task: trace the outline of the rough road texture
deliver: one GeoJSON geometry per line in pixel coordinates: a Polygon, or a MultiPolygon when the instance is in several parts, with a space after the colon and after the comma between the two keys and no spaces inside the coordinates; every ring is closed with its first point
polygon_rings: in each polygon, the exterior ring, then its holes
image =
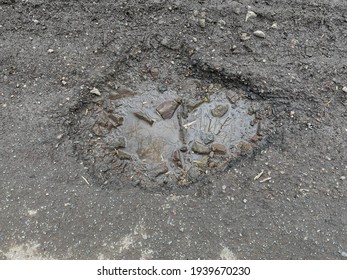
{"type": "Polygon", "coordinates": [[[347,235],[347,127],[346,114],[347,94],[342,90],[347,84],[347,9],[345,1],[255,1],[80,1],[2,0],[0,4],[0,87],[1,122],[0,145],[0,259],[141,259],[340,259],[347,255],[347,235]],[[271,123],[265,144],[234,162],[223,172],[207,176],[185,188],[175,187],[153,192],[123,179],[103,187],[81,156],[79,114],[91,101],[90,89],[113,79],[136,83],[136,77],[151,67],[159,68],[159,77],[169,85],[179,83],[174,77],[187,76],[241,91],[250,99],[268,104],[272,109],[271,123]],[[253,11],[257,16],[246,19],[247,11],[253,11]]]}

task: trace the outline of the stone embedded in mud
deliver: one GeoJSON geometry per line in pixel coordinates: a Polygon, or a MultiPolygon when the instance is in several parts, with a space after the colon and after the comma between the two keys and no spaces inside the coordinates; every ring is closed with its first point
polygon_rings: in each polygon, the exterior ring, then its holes
{"type": "Polygon", "coordinates": [[[224,116],[227,112],[229,108],[228,105],[220,105],[222,104],[218,105],[213,109],[211,111],[212,116],[216,117],[220,117],[224,116]]]}
{"type": "Polygon", "coordinates": [[[108,141],[108,145],[113,149],[125,148],[126,146],[126,138],[122,136],[116,138],[112,138],[112,139],[108,141]]]}
{"type": "Polygon", "coordinates": [[[163,119],[171,119],[176,110],[179,105],[180,104],[175,101],[165,101],[156,108],[156,110],[160,115],[163,119]]]}
{"type": "Polygon", "coordinates": [[[123,117],[116,114],[108,114],[108,119],[109,117],[108,123],[108,127],[110,131],[112,128],[116,128],[121,125],[123,124],[124,120],[124,118],[123,117]]]}
{"type": "Polygon", "coordinates": [[[253,148],[253,144],[245,142],[240,142],[237,146],[237,148],[241,156],[247,155],[252,149],[253,148]]]}
{"type": "Polygon", "coordinates": [[[193,145],[192,146],[192,151],[199,154],[209,154],[211,150],[209,149],[211,148],[197,141],[194,141],[193,145]]]}
{"type": "Polygon", "coordinates": [[[151,125],[156,121],[147,114],[147,113],[140,111],[132,113],[138,118],[145,121],[151,125]]]}
{"type": "Polygon", "coordinates": [[[100,137],[105,135],[106,129],[106,128],[99,124],[95,124],[92,129],[93,133],[97,136],[101,136],[100,137]]]}
{"type": "Polygon", "coordinates": [[[237,93],[232,91],[228,91],[226,94],[226,97],[231,104],[235,104],[240,98],[237,94],[237,93]]]}
{"type": "Polygon", "coordinates": [[[164,163],[161,163],[155,166],[150,170],[149,175],[152,177],[157,177],[168,172],[169,170],[166,163],[162,162],[164,163]]]}
{"type": "Polygon", "coordinates": [[[227,149],[226,148],[223,144],[215,143],[213,144],[212,145],[212,151],[216,154],[221,155],[225,155],[227,153],[227,149]]]}
{"type": "Polygon", "coordinates": [[[168,90],[168,87],[164,84],[160,84],[158,87],[158,91],[161,93],[163,93],[168,90]]]}
{"type": "Polygon", "coordinates": [[[109,99],[112,100],[116,100],[121,99],[127,97],[131,97],[137,94],[132,90],[130,88],[122,87],[121,87],[117,89],[116,92],[111,92],[109,95],[109,99]]]}
{"type": "Polygon", "coordinates": [[[130,160],[132,159],[131,155],[121,150],[117,150],[117,156],[122,160],[130,160]]]}
{"type": "Polygon", "coordinates": [[[177,166],[180,167],[182,167],[182,163],[181,159],[180,152],[181,151],[177,150],[175,151],[174,152],[172,158],[173,163],[177,166]]]}
{"type": "Polygon", "coordinates": [[[206,169],[208,168],[208,164],[209,158],[208,156],[204,156],[199,160],[194,161],[194,165],[199,168],[202,169],[206,169]]]}
{"type": "Polygon", "coordinates": [[[205,145],[209,144],[213,142],[214,142],[215,138],[214,134],[211,133],[207,134],[209,133],[204,133],[201,137],[201,139],[205,145]]]}
{"type": "Polygon", "coordinates": [[[187,173],[188,177],[188,180],[192,181],[198,178],[199,178],[200,174],[200,171],[198,167],[194,166],[190,168],[187,173]]]}
{"type": "Polygon", "coordinates": [[[153,78],[156,79],[158,77],[159,73],[159,69],[155,67],[154,67],[150,69],[150,73],[153,78]]]}

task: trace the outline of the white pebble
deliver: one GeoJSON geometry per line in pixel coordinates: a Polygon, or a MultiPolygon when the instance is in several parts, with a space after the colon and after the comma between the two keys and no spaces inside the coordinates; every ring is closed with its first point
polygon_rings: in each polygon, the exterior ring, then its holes
{"type": "Polygon", "coordinates": [[[256,37],[262,38],[265,38],[265,33],[263,31],[259,30],[258,30],[253,33],[256,37]]]}

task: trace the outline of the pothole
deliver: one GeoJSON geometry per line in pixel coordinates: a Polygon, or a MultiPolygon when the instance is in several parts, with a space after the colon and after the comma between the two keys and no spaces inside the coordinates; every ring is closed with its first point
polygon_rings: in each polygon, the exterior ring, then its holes
{"type": "Polygon", "coordinates": [[[241,91],[228,89],[218,84],[210,84],[202,88],[200,79],[187,79],[180,84],[187,85],[179,88],[169,86],[153,80],[139,82],[133,87],[111,83],[99,89],[94,88],[91,92],[97,95],[83,114],[80,125],[85,133],[80,135],[85,163],[93,170],[95,175],[106,183],[120,175],[135,184],[150,186],[170,183],[185,185],[215,170],[223,170],[231,162],[256,147],[264,139],[264,128],[267,124],[266,111],[257,101],[247,99],[241,91]]]}

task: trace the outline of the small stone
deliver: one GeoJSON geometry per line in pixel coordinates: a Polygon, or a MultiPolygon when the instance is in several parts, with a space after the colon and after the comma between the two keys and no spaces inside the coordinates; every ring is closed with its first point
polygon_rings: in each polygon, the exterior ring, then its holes
{"type": "Polygon", "coordinates": [[[151,125],[156,121],[147,114],[147,113],[140,111],[132,113],[138,118],[145,121],[151,125]]]}
{"type": "Polygon", "coordinates": [[[48,53],[53,53],[55,51],[52,49],[48,49],[48,53]]]}
{"type": "Polygon", "coordinates": [[[199,178],[200,174],[200,172],[199,168],[198,168],[194,166],[190,168],[187,173],[188,177],[188,180],[192,181],[198,178],[199,178]]]}
{"type": "Polygon", "coordinates": [[[216,117],[220,117],[224,116],[227,112],[229,108],[229,106],[227,105],[220,105],[222,104],[218,105],[213,109],[211,111],[212,116],[216,117]]]}
{"type": "Polygon", "coordinates": [[[342,257],[347,258],[347,252],[343,251],[340,252],[340,253],[342,257]]]}
{"type": "Polygon", "coordinates": [[[67,83],[65,80],[62,80],[61,82],[64,87],[67,83]]]}
{"type": "Polygon", "coordinates": [[[243,199],[243,203],[247,204],[245,203],[247,203],[247,199],[243,199]]]}
{"type": "Polygon", "coordinates": [[[193,145],[192,146],[192,151],[199,154],[209,154],[210,152],[210,148],[207,146],[197,141],[194,141],[193,145]]]}
{"type": "Polygon", "coordinates": [[[344,86],[342,89],[343,92],[347,94],[347,86],[344,86]]]}
{"type": "Polygon", "coordinates": [[[63,138],[64,134],[60,134],[55,138],[59,140],[63,138]]]}
{"type": "Polygon", "coordinates": [[[256,13],[252,11],[248,11],[246,15],[245,22],[246,22],[250,19],[257,17],[257,14],[256,13]]]}
{"type": "Polygon", "coordinates": [[[172,158],[172,160],[176,166],[181,167],[182,167],[182,164],[180,155],[180,151],[179,150],[175,150],[177,151],[174,151],[172,158]]]}
{"type": "Polygon", "coordinates": [[[117,100],[126,97],[131,97],[135,95],[136,95],[136,91],[135,93],[132,89],[125,87],[120,87],[115,91],[117,92],[111,92],[109,95],[109,99],[112,100],[117,100]]]}
{"type": "Polygon", "coordinates": [[[125,87],[119,87],[116,91],[121,95],[124,97],[128,97],[133,96],[136,94],[132,89],[125,87]]]}
{"type": "Polygon", "coordinates": [[[204,156],[200,159],[202,160],[198,160],[194,161],[195,166],[201,169],[207,169],[208,165],[209,156],[208,158],[208,156],[204,156]]]}
{"type": "Polygon", "coordinates": [[[206,26],[206,22],[205,18],[200,18],[198,21],[198,23],[201,28],[205,28],[206,26]]]}
{"type": "Polygon", "coordinates": [[[224,155],[227,153],[226,147],[222,144],[217,143],[213,144],[212,145],[212,150],[215,154],[224,155]]]}
{"type": "Polygon", "coordinates": [[[226,24],[227,23],[223,20],[221,18],[218,22],[219,27],[222,29],[224,29],[224,27],[226,24]]]}
{"type": "Polygon", "coordinates": [[[260,30],[255,31],[254,34],[253,32],[254,36],[261,38],[265,38],[265,33],[262,31],[260,30]]]}
{"type": "Polygon", "coordinates": [[[158,87],[158,91],[161,93],[163,93],[168,90],[168,87],[164,84],[160,84],[158,87]]]}
{"type": "Polygon", "coordinates": [[[213,142],[214,142],[215,139],[214,134],[210,133],[211,134],[203,134],[201,137],[201,139],[205,145],[209,144],[213,142]]]}
{"type": "Polygon", "coordinates": [[[180,149],[181,152],[187,152],[188,150],[187,146],[182,146],[180,149]]]}
{"type": "Polygon", "coordinates": [[[98,96],[101,96],[101,94],[99,90],[95,87],[89,92],[98,96]]]}
{"type": "Polygon", "coordinates": [[[151,68],[150,71],[151,76],[155,79],[158,77],[159,73],[159,69],[155,67],[153,68],[151,68]]]}
{"type": "Polygon", "coordinates": [[[99,124],[95,124],[92,129],[92,130],[96,136],[104,136],[106,132],[105,126],[104,128],[103,126],[99,124]]]}
{"type": "Polygon", "coordinates": [[[117,150],[117,156],[122,160],[130,160],[132,159],[131,155],[121,150],[117,150]]]}
{"type": "Polygon", "coordinates": [[[226,97],[231,104],[235,104],[240,98],[238,94],[237,93],[232,91],[228,91],[226,94],[226,97]]]}
{"type": "Polygon", "coordinates": [[[109,117],[107,124],[109,129],[116,128],[124,123],[124,118],[122,116],[115,114],[108,114],[108,119],[109,117]]]}
{"type": "Polygon", "coordinates": [[[242,41],[246,41],[250,39],[250,37],[248,33],[242,32],[244,33],[241,33],[240,41],[241,40],[242,41]]]}
{"type": "Polygon", "coordinates": [[[126,147],[126,138],[122,136],[116,138],[112,138],[108,143],[111,147],[111,148],[115,149],[124,148],[126,147]]]}
{"type": "Polygon", "coordinates": [[[347,178],[345,176],[341,176],[340,179],[341,180],[345,180],[347,178]]]}
{"type": "Polygon", "coordinates": [[[156,110],[163,119],[171,119],[174,114],[176,110],[179,105],[180,104],[175,101],[165,101],[156,108],[156,110]]]}
{"type": "Polygon", "coordinates": [[[32,21],[36,24],[39,24],[39,20],[35,19],[32,21]]]}
{"type": "Polygon", "coordinates": [[[278,28],[278,26],[276,22],[274,22],[271,26],[271,28],[276,29],[278,28]]]}
{"type": "Polygon", "coordinates": [[[164,163],[161,163],[157,165],[150,170],[150,176],[153,177],[157,177],[168,172],[169,170],[166,164],[166,163],[162,162],[164,163]]]}

